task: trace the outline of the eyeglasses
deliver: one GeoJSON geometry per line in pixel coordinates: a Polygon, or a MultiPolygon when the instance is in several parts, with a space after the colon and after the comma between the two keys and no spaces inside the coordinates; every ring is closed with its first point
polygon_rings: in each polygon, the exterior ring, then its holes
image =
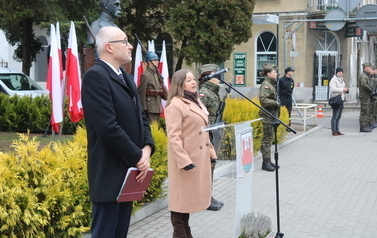
{"type": "Polygon", "coordinates": [[[107,42],[109,43],[113,43],[122,42],[126,44],[127,46],[129,44],[128,39],[125,39],[121,40],[117,40],[107,42]]]}

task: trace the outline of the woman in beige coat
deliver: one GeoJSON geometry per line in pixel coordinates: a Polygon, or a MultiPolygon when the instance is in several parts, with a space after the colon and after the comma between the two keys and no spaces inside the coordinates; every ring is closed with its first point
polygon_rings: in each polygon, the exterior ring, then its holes
{"type": "Polygon", "coordinates": [[[209,207],[211,199],[211,159],[216,159],[216,153],[210,141],[208,132],[203,132],[203,127],[208,125],[208,112],[206,108],[200,101],[197,96],[197,83],[193,74],[190,70],[185,69],[181,69],[173,75],[169,92],[165,114],[168,140],[168,155],[169,209],[171,212],[171,221],[174,229],[173,238],[192,238],[189,223],[189,213],[197,212],[205,210],[209,207]]]}

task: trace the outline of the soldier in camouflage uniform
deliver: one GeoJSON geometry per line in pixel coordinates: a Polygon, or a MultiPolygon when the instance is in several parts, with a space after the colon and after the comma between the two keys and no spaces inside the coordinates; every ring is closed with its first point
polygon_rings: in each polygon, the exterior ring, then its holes
{"type": "Polygon", "coordinates": [[[370,132],[374,129],[373,128],[370,124],[371,124],[370,116],[371,114],[370,110],[371,106],[370,107],[371,101],[371,96],[373,89],[371,86],[371,80],[370,76],[371,72],[371,64],[369,63],[365,63],[361,66],[363,66],[363,71],[360,75],[358,80],[359,82],[359,94],[360,104],[361,104],[359,121],[360,127],[360,132],[370,132]]]}
{"type": "Polygon", "coordinates": [[[371,123],[372,121],[371,126],[375,128],[377,127],[377,66],[372,66],[371,77],[371,86],[373,90],[371,98],[371,123]]]}
{"type": "MultiPolygon", "coordinates": [[[[276,88],[277,78],[276,66],[271,64],[264,64],[264,73],[265,78],[260,87],[259,98],[262,107],[264,108],[273,115],[278,116],[280,104],[277,100],[277,92],[276,88]]],[[[260,112],[260,116],[263,117],[263,136],[262,141],[261,150],[263,161],[262,166],[262,170],[271,171],[275,171],[276,165],[271,162],[271,148],[274,136],[274,130],[273,123],[274,119],[266,113],[261,110],[260,112]]]]}
{"type": "MultiPolygon", "coordinates": [[[[218,66],[214,64],[206,64],[201,66],[199,70],[200,76],[198,79],[199,83],[199,91],[200,99],[203,104],[207,109],[209,113],[209,118],[210,124],[213,124],[215,121],[220,102],[219,91],[220,88],[219,83],[219,79],[213,78],[206,82],[202,82],[201,79],[206,76],[218,71],[218,66]]],[[[210,132],[211,142],[218,153],[220,146],[221,135],[219,130],[211,130],[210,132]]],[[[223,202],[219,201],[212,197],[211,200],[211,204],[208,208],[208,210],[219,211],[224,204],[223,202]]],[[[213,177],[216,161],[212,161],[211,165],[212,173],[212,183],[213,181],[213,177]]]]}

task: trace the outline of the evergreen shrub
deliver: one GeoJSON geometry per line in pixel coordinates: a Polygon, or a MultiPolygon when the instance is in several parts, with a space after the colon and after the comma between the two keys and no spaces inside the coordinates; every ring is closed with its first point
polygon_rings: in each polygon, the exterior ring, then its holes
{"type": "MultiPolygon", "coordinates": [[[[51,113],[51,102],[49,98],[45,96],[39,96],[34,98],[27,96],[20,97],[16,95],[11,97],[8,95],[0,93],[0,131],[18,132],[25,133],[29,131],[31,133],[43,133],[49,124],[51,113]]],[[[74,134],[77,125],[83,126],[83,120],[76,124],[69,121],[69,118],[65,116],[63,120],[63,134],[74,134]]]]}
{"type": "MultiPolygon", "coordinates": [[[[228,97],[226,100],[226,106],[223,115],[223,120],[227,123],[235,123],[254,120],[260,118],[259,114],[260,110],[258,107],[251,103],[247,100],[242,98],[232,98],[228,97]]],[[[234,159],[235,155],[234,136],[234,131],[232,126],[224,130],[224,135],[222,139],[222,146],[220,154],[220,157],[224,159],[234,159]]],[[[263,134],[263,129],[262,122],[263,121],[259,120],[252,123],[253,131],[254,152],[259,151],[261,146],[263,134]]],[[[277,132],[277,137],[278,143],[282,142],[287,132],[285,127],[279,124],[277,132]]],[[[281,106],[279,119],[287,124],[289,121],[289,115],[287,109],[281,106]]],[[[251,99],[257,104],[260,105],[260,101],[256,98],[251,99]]]]}
{"type": "Polygon", "coordinates": [[[16,150],[12,153],[0,153],[0,230],[1,237],[18,237],[22,238],[41,237],[78,237],[83,232],[87,231],[89,226],[91,205],[89,201],[86,168],[86,138],[82,129],[75,134],[74,141],[68,141],[63,143],[53,142],[40,150],[37,140],[21,133],[19,139],[14,141],[12,145],[16,150]]]}
{"type": "Polygon", "coordinates": [[[272,222],[270,218],[267,216],[263,214],[260,213],[256,216],[253,211],[252,213],[247,214],[242,217],[241,222],[241,234],[238,238],[265,238],[271,231],[271,226],[272,222]]]}

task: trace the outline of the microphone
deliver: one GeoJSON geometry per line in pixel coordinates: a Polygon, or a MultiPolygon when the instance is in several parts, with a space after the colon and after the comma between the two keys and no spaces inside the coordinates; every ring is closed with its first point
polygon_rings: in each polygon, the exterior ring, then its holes
{"type": "Polygon", "coordinates": [[[225,72],[229,71],[229,68],[225,68],[225,69],[220,70],[213,74],[209,75],[206,76],[201,79],[202,82],[205,82],[213,78],[216,78],[222,74],[227,73],[225,72]]]}

